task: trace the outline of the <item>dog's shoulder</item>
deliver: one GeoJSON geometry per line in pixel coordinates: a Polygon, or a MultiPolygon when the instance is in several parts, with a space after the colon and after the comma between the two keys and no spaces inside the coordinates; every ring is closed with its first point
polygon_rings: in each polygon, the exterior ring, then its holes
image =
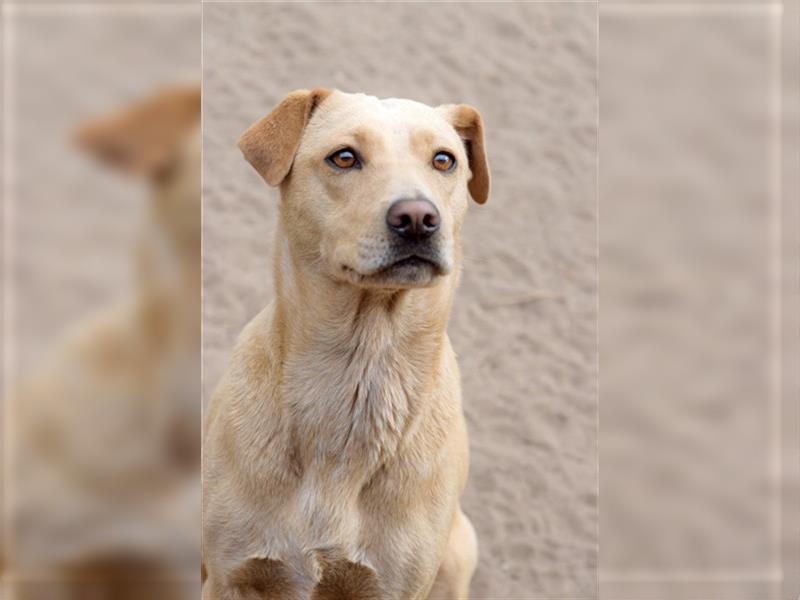
{"type": "Polygon", "coordinates": [[[268,305],[254,317],[250,321],[243,329],[237,339],[228,368],[222,376],[213,396],[212,403],[216,403],[216,399],[236,392],[237,388],[252,389],[260,386],[265,377],[269,376],[274,361],[271,355],[269,340],[273,319],[273,310],[272,305],[268,305]]]}
{"type": "Polygon", "coordinates": [[[259,380],[269,371],[273,361],[270,352],[271,348],[269,342],[274,319],[274,310],[273,305],[269,304],[246,325],[239,336],[233,354],[233,364],[239,368],[238,375],[259,380]]]}
{"type": "MultiPolygon", "coordinates": [[[[276,361],[273,356],[269,340],[273,319],[273,308],[269,304],[247,324],[239,336],[227,369],[222,376],[214,392],[206,412],[205,426],[206,430],[205,438],[210,442],[209,433],[214,429],[224,425],[219,419],[237,421],[240,425],[245,424],[253,417],[256,409],[252,404],[255,399],[263,400],[265,396],[271,393],[276,361]],[[251,415],[243,420],[241,416],[247,414],[251,415]]],[[[257,402],[262,408],[264,402],[257,402]]]]}

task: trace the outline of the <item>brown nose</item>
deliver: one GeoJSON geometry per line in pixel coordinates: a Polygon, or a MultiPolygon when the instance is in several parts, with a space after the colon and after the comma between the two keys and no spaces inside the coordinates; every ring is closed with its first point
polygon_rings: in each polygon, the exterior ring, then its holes
{"type": "Polygon", "coordinates": [[[386,221],[389,230],[406,239],[420,240],[431,236],[439,229],[440,217],[438,210],[429,200],[421,198],[401,199],[394,202],[387,211],[386,221]]]}

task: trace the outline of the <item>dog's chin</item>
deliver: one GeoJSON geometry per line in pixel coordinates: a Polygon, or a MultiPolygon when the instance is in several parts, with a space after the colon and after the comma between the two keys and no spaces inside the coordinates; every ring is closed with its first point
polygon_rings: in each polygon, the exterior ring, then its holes
{"type": "Polygon", "coordinates": [[[359,287],[371,288],[394,289],[419,288],[430,287],[436,285],[440,279],[448,273],[448,269],[437,261],[417,256],[412,256],[398,260],[371,272],[363,272],[344,265],[342,271],[347,281],[359,287]]]}

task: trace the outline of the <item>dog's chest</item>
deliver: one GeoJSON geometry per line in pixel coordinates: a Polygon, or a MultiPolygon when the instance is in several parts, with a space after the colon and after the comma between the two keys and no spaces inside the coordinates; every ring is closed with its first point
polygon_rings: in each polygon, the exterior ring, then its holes
{"type": "Polygon", "coordinates": [[[442,536],[447,534],[443,527],[431,527],[433,523],[444,522],[437,507],[426,507],[426,519],[412,518],[403,508],[406,502],[370,488],[369,496],[375,493],[383,499],[379,506],[372,498],[367,501],[363,490],[354,489],[348,484],[345,473],[319,473],[312,470],[306,475],[282,513],[283,518],[270,522],[271,531],[265,536],[271,540],[266,550],[267,555],[287,561],[295,571],[300,570],[316,591],[308,599],[397,600],[411,598],[433,576],[442,536]],[[323,569],[321,564],[314,568],[307,566],[319,555],[331,554],[341,558],[323,569]],[[337,594],[327,595],[321,591],[327,588],[324,580],[346,578],[337,594]],[[355,590],[375,590],[361,593],[355,590]]]}
{"type": "Polygon", "coordinates": [[[299,453],[306,463],[324,467],[340,465],[362,472],[368,472],[394,453],[412,414],[415,383],[400,375],[410,371],[409,366],[392,339],[373,334],[368,331],[360,331],[344,342],[319,345],[286,363],[282,389],[286,405],[289,409],[299,453]]]}
{"type": "Polygon", "coordinates": [[[426,580],[425,565],[436,564],[435,550],[444,534],[443,526],[431,528],[432,523],[446,522],[446,503],[429,504],[417,497],[421,486],[429,483],[436,468],[430,460],[421,460],[416,434],[427,415],[423,408],[428,400],[425,390],[431,389],[434,350],[404,342],[397,324],[388,323],[386,313],[367,309],[353,329],[343,331],[324,324],[303,350],[290,353],[282,366],[279,396],[289,425],[288,434],[297,460],[294,483],[280,510],[281,518],[268,520],[274,530],[266,536],[284,540],[288,546],[309,549],[334,548],[349,564],[364,565],[378,573],[382,599],[415,597],[409,592],[426,580]],[[416,517],[409,515],[412,506],[416,517]]]}

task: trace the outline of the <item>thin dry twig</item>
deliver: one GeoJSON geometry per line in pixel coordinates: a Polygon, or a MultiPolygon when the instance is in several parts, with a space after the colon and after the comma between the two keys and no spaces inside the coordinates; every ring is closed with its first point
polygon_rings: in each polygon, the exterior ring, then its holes
{"type": "Polygon", "coordinates": [[[563,299],[563,294],[545,290],[533,291],[513,297],[501,298],[483,301],[481,304],[488,308],[502,307],[522,305],[543,300],[558,300],[563,299]]]}

